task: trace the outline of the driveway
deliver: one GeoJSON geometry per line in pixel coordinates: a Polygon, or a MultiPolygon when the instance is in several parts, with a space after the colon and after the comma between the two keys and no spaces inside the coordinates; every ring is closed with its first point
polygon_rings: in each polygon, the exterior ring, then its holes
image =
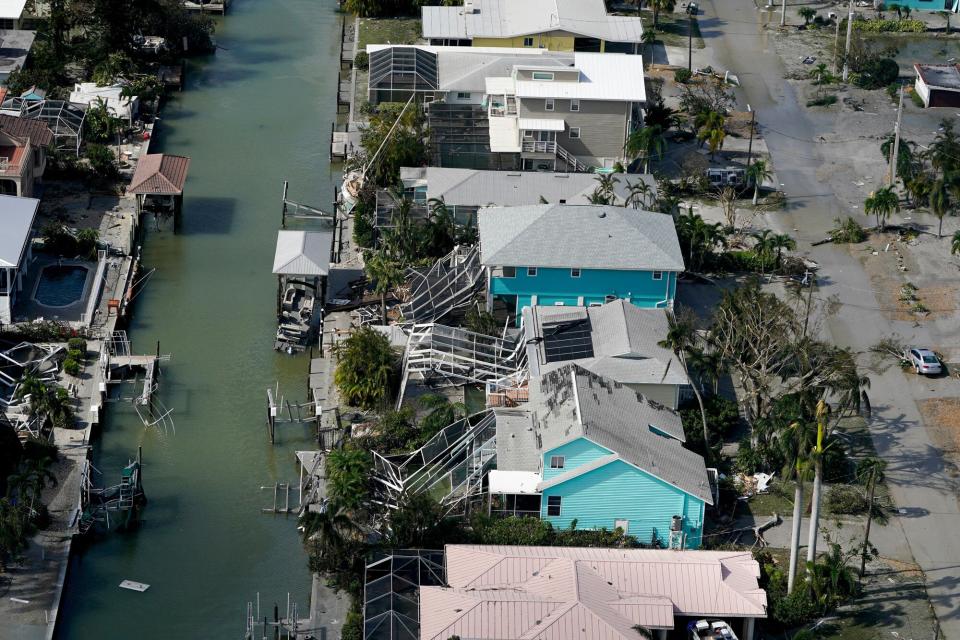
{"type": "MultiPolygon", "coordinates": [[[[800,252],[806,252],[823,267],[818,297],[839,296],[841,310],[826,322],[825,330],[836,343],[863,351],[884,337],[897,333],[909,340],[933,344],[938,339],[956,341],[955,331],[938,337],[936,323],[919,326],[915,323],[890,320],[881,309],[869,278],[858,258],[842,246],[826,245],[812,249],[809,242],[823,238],[836,217],[854,213],[843,206],[828,185],[817,179],[816,171],[824,162],[814,140],[819,136],[804,107],[798,104],[793,87],[783,79],[783,67],[760,23],[766,13],[757,10],[752,0],[705,0],[701,26],[705,41],[723,67],[735,71],[741,80],[740,99],[755,108],[778,176],[788,197],[788,211],[767,216],[766,225],[797,238],[800,252]]],[[[888,480],[895,503],[904,511],[899,520],[914,559],[925,573],[928,593],[946,638],[960,638],[960,510],[956,467],[933,442],[931,429],[924,423],[916,402],[932,394],[960,395],[955,378],[925,382],[894,367],[873,375],[870,393],[874,411],[870,428],[878,453],[889,462],[888,480]]]]}

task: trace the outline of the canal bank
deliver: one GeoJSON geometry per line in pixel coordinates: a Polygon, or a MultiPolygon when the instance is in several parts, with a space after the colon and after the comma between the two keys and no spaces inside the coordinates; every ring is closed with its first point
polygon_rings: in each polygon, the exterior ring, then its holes
{"type": "Polygon", "coordinates": [[[158,269],[140,298],[129,331],[135,345],[160,344],[173,360],[165,364],[159,392],[164,405],[173,409],[176,432],[145,429],[131,405],[110,405],[93,464],[106,475],[120,469],[141,445],[145,453],[144,484],[149,502],[139,531],[109,534],[74,554],[62,603],[57,637],[239,637],[244,627],[247,603],[259,593],[265,611],[277,602],[284,611],[287,594],[307,611],[310,579],[292,516],[263,515],[260,511],[270,498],[259,486],[297,480],[292,451],[312,444],[310,428],[286,427],[271,447],[263,427],[266,388],[278,384],[290,396],[302,395],[307,359],[275,354],[273,347],[275,282],[270,269],[279,218],[281,183],[287,179],[297,200],[322,204],[329,201],[335,179],[327,164],[328,123],[334,118],[340,27],[335,0],[236,0],[217,30],[218,55],[189,62],[186,88],[166,104],[154,150],[192,157],[181,234],[148,232],[143,258],[145,266],[158,269]],[[126,578],[152,585],[144,594],[119,589],[117,585],[126,578]]]}

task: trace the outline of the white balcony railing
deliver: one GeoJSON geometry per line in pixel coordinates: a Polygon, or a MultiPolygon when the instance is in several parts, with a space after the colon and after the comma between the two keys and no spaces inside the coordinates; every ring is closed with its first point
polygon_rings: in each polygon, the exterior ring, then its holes
{"type": "Polygon", "coordinates": [[[544,153],[555,154],[557,149],[557,143],[554,141],[542,141],[524,140],[522,143],[522,152],[533,153],[544,153]]]}

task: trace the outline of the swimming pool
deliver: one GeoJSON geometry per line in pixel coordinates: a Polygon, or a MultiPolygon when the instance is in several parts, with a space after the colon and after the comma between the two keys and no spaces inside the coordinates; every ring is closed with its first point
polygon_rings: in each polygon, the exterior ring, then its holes
{"type": "Polygon", "coordinates": [[[80,301],[83,297],[88,270],[86,267],[73,265],[51,265],[43,268],[34,297],[37,302],[45,306],[54,307],[64,307],[80,301]]]}

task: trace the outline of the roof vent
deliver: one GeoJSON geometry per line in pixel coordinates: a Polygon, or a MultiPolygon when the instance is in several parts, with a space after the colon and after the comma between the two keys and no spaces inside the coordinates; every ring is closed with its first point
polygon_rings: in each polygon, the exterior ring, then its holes
{"type": "Polygon", "coordinates": [[[602,210],[597,213],[597,217],[600,218],[605,218],[606,216],[606,212],[602,210]]]}

